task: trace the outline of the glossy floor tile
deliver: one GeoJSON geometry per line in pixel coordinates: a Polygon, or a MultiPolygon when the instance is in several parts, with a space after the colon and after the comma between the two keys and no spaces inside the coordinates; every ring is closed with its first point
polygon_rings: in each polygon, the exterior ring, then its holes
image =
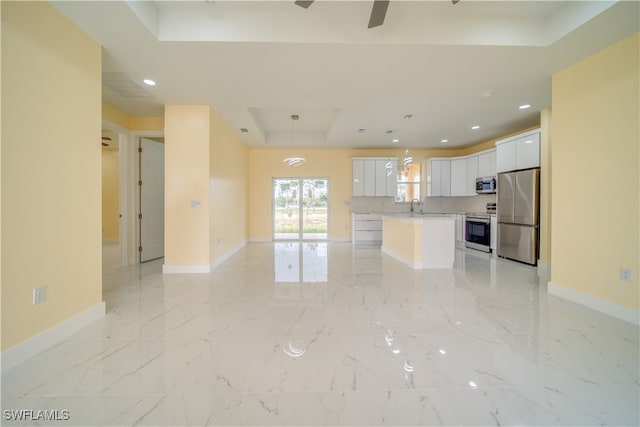
{"type": "Polygon", "coordinates": [[[107,306],[107,316],[2,376],[2,425],[130,425],[153,426],[203,425],[640,425],[639,331],[638,327],[546,294],[546,277],[539,277],[535,268],[469,251],[457,251],[455,269],[415,271],[380,253],[380,249],[341,243],[250,243],[211,274],[161,275],[161,260],[122,269],[105,264],[103,293],[107,306]],[[70,418],[57,420],[8,420],[20,410],[33,410],[22,416],[70,418]]]}

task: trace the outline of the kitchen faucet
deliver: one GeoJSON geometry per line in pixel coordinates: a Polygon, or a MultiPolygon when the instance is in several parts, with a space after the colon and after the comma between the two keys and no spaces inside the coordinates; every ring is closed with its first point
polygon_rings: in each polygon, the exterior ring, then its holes
{"type": "Polygon", "coordinates": [[[410,208],[410,212],[413,213],[414,211],[414,202],[417,202],[418,205],[420,205],[420,201],[417,199],[412,199],[411,202],[410,208]]]}

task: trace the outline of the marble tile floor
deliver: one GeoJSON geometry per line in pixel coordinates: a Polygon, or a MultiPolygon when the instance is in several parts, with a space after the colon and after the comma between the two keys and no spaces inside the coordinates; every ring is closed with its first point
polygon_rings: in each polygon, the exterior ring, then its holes
{"type": "Polygon", "coordinates": [[[2,376],[2,425],[118,425],[161,426],[204,425],[519,425],[640,425],[639,327],[546,294],[547,277],[539,277],[535,268],[469,251],[457,251],[455,269],[414,271],[371,247],[353,247],[347,243],[250,243],[211,274],[161,275],[162,260],[131,267],[105,269],[103,287],[107,316],[2,376]],[[33,419],[41,409],[66,420],[10,421],[6,410],[33,410],[33,419]]]}

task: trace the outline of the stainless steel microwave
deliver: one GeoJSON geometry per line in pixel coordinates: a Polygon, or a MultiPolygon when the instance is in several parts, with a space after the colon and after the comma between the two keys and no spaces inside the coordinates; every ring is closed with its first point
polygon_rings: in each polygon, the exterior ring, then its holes
{"type": "Polygon", "coordinates": [[[476,179],[476,194],[489,194],[496,193],[496,181],[495,177],[484,177],[476,179]]]}

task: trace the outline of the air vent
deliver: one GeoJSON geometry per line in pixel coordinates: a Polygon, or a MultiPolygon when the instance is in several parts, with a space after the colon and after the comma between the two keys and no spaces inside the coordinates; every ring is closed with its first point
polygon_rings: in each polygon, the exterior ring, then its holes
{"type": "Polygon", "coordinates": [[[125,73],[102,73],[102,82],[104,86],[114,91],[124,97],[130,98],[137,97],[152,97],[154,95],[148,91],[129,75],[125,73]]]}

